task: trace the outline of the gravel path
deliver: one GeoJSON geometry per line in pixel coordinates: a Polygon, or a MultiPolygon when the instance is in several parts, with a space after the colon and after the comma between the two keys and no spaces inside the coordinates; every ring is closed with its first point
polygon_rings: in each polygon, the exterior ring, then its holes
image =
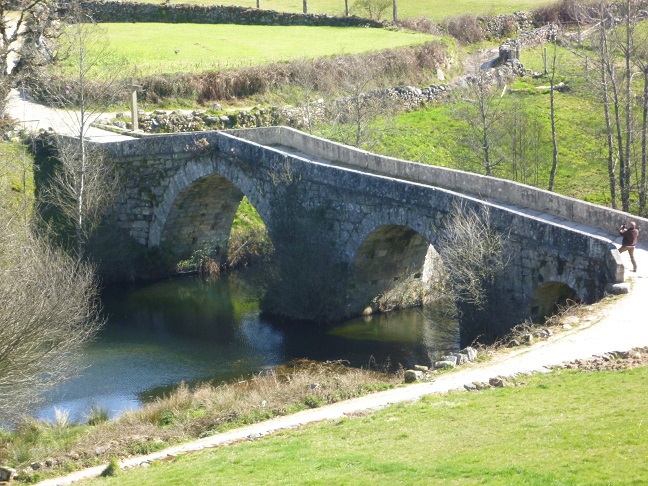
{"type": "MultiPolygon", "coordinates": [[[[78,114],[72,111],[57,109],[33,102],[24,97],[18,90],[12,90],[9,96],[6,111],[14,118],[20,121],[22,126],[35,132],[42,130],[50,130],[55,126],[57,132],[66,135],[77,136],[79,124],[77,118],[78,114]]],[[[134,138],[93,127],[89,127],[87,133],[88,139],[95,142],[111,142],[129,140],[134,138]]],[[[91,122],[109,116],[106,114],[90,116],[91,122]]]]}

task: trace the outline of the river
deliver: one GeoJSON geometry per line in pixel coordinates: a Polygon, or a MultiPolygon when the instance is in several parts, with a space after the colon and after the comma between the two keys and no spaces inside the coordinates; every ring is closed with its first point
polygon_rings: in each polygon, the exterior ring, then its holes
{"type": "Polygon", "coordinates": [[[190,384],[207,381],[217,384],[267,370],[298,358],[317,360],[344,360],[351,366],[394,370],[400,365],[410,367],[416,364],[430,364],[431,359],[460,346],[456,321],[447,318],[436,308],[412,309],[352,320],[329,326],[280,321],[266,317],[259,312],[259,299],[245,278],[230,274],[210,284],[192,277],[169,280],[145,286],[124,286],[106,289],[102,300],[107,322],[94,341],[85,347],[82,372],[62,384],[47,396],[46,405],[38,411],[37,417],[53,420],[56,410],[67,411],[71,421],[84,421],[92,407],[99,407],[108,412],[111,418],[168,392],[183,381],[190,384]]]}

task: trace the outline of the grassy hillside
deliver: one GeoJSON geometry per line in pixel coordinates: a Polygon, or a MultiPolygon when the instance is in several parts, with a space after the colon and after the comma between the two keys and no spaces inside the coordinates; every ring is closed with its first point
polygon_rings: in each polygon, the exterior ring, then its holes
{"type": "Polygon", "coordinates": [[[32,205],[34,188],[32,159],[27,153],[23,145],[16,143],[0,142],[0,211],[3,211],[4,216],[18,215],[24,210],[25,206],[30,210],[32,205]]]}
{"type": "Polygon", "coordinates": [[[294,26],[290,27],[274,26],[216,25],[178,24],[146,24],[146,29],[139,24],[101,24],[110,42],[114,58],[105,60],[106,65],[123,57],[136,69],[139,76],[162,73],[210,71],[260,65],[296,59],[322,57],[340,54],[351,54],[421,44],[433,40],[431,36],[404,30],[400,31],[380,29],[319,27],[294,26]]]}
{"type": "Polygon", "coordinates": [[[267,438],[178,457],[169,462],[90,482],[97,485],[182,484],[345,484],[364,485],[387,484],[434,484],[545,485],[644,484],[648,474],[648,435],[643,424],[648,408],[644,384],[648,378],[648,366],[625,371],[571,372],[565,371],[525,378],[526,386],[489,390],[476,393],[455,393],[427,397],[417,403],[398,405],[364,416],[307,426],[295,431],[282,432],[267,438]]]}
{"type": "MultiPolygon", "coordinates": [[[[491,2],[485,2],[477,0],[463,0],[459,2],[448,0],[398,0],[397,4],[400,18],[417,17],[425,17],[438,21],[446,18],[468,13],[480,15],[507,13],[522,10],[530,10],[539,6],[549,4],[554,2],[543,0],[495,0],[491,2]]],[[[345,10],[345,0],[308,0],[309,13],[343,15],[345,10]]],[[[299,0],[260,0],[260,5],[262,9],[299,13],[303,12],[303,2],[299,0]]],[[[231,5],[256,8],[256,0],[179,0],[175,3],[198,5],[231,5]]],[[[392,20],[392,14],[391,6],[384,11],[383,19],[392,20]]],[[[159,0],[139,0],[148,3],[160,3],[159,0]]],[[[349,0],[350,7],[352,11],[356,0],[349,0]]]]}

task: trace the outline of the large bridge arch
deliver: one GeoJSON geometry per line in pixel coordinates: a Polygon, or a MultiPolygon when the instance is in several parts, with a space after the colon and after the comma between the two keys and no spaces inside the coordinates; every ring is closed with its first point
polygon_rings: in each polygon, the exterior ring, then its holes
{"type": "Polygon", "coordinates": [[[349,299],[349,309],[351,313],[357,313],[374,302],[376,298],[393,289],[408,279],[417,280],[425,286],[431,281],[435,266],[440,264],[441,260],[435,248],[424,235],[407,226],[395,224],[387,224],[378,227],[366,235],[356,250],[350,268],[349,299]]]}
{"type": "Polygon", "coordinates": [[[254,182],[237,174],[234,178],[219,168],[217,161],[207,158],[191,161],[182,167],[171,177],[159,204],[153,208],[153,215],[148,241],[148,247],[160,246],[170,251],[177,260],[189,258],[194,251],[200,249],[208,249],[221,259],[225,256],[233,220],[243,198],[247,197],[260,214],[263,221],[267,221],[267,205],[265,201],[256,197],[258,193],[254,182]]]}
{"type": "Polygon", "coordinates": [[[542,322],[552,315],[556,314],[562,306],[566,306],[570,303],[577,303],[581,300],[574,289],[562,282],[556,281],[549,281],[542,284],[534,291],[529,314],[533,322],[542,322]]]}

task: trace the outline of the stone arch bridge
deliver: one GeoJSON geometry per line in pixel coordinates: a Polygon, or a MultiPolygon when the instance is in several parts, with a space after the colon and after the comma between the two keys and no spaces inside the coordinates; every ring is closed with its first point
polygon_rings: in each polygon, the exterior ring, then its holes
{"type": "Polygon", "coordinates": [[[374,297],[390,289],[407,274],[425,280],[439,235],[443,232],[449,214],[458,203],[467,208],[489,207],[491,224],[506,234],[509,263],[494,285],[494,292],[484,315],[490,317],[494,332],[504,332],[512,325],[552,307],[556,301],[567,297],[587,303],[601,299],[608,285],[623,281],[623,267],[611,241],[615,227],[628,215],[511,182],[379,156],[281,127],[166,135],[103,144],[103,148],[122,172],[122,196],[107,217],[141,246],[165,248],[180,259],[189,257],[194,250],[206,247],[223,258],[234,216],[244,195],[256,207],[266,226],[287,279],[299,283],[276,290],[295,309],[319,298],[327,307],[318,311],[333,319],[361,313],[374,297]]]}

